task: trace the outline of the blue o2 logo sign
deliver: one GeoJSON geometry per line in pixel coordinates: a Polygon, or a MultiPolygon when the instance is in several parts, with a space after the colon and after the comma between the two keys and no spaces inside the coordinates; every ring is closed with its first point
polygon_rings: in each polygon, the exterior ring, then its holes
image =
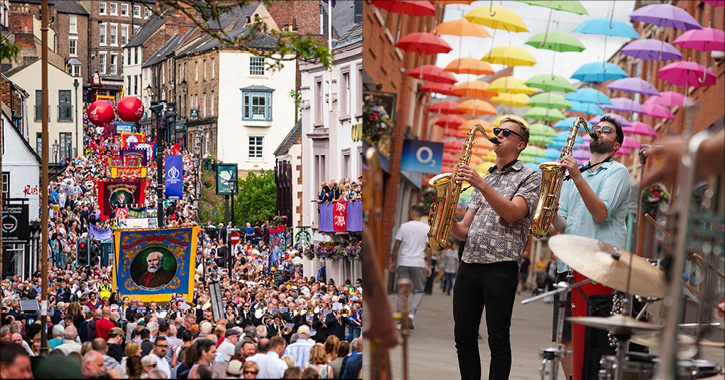
{"type": "Polygon", "coordinates": [[[438,174],[441,172],[441,164],[443,152],[443,143],[415,140],[405,140],[403,146],[401,166],[401,171],[407,171],[438,174]]]}

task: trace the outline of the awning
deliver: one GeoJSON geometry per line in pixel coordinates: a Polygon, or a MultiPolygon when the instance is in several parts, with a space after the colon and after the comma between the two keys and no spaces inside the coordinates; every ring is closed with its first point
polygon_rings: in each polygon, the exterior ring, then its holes
{"type": "Polygon", "coordinates": [[[68,65],[76,66],[80,66],[81,64],[81,62],[76,58],[72,58],[68,60],[68,65]]]}

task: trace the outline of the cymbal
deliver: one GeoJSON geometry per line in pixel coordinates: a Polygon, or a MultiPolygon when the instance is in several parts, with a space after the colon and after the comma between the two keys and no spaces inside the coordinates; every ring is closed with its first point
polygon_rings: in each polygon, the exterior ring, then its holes
{"type": "Polygon", "coordinates": [[[555,235],[549,239],[548,244],[557,257],[573,269],[592,280],[619,291],[645,297],[664,298],[666,290],[666,280],[663,272],[656,268],[644,259],[625,250],[595,239],[573,235],[555,235]],[[632,261],[631,274],[628,287],[629,262],[632,261]],[[612,254],[616,250],[620,255],[619,260],[615,259],[612,254]]]}
{"type": "MultiPolygon", "coordinates": [[[[658,347],[661,341],[660,332],[655,332],[653,333],[640,333],[633,335],[630,341],[637,344],[650,347],[658,347]]],[[[678,334],[678,344],[682,346],[691,346],[695,345],[696,341],[694,337],[684,334],[678,334]]],[[[702,339],[699,343],[699,347],[720,348],[725,348],[725,342],[718,342],[702,339]]]]}
{"type": "Polygon", "coordinates": [[[591,327],[610,331],[616,335],[632,335],[638,332],[649,332],[662,329],[662,326],[652,324],[635,320],[633,318],[622,315],[613,315],[615,316],[603,317],[570,317],[566,319],[569,321],[591,327]]]}

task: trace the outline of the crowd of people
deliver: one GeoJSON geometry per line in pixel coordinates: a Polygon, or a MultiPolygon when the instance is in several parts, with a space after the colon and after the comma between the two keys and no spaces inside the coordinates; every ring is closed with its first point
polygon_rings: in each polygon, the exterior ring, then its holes
{"type": "MultiPolygon", "coordinates": [[[[113,155],[112,137],[102,128],[87,127],[84,143],[89,154],[76,157],[56,180],[49,182],[49,239],[51,256],[48,272],[48,322],[46,331],[49,353],[42,353],[40,316],[21,309],[21,300],[41,299],[41,266],[28,279],[17,276],[2,281],[2,314],[0,320],[0,378],[57,377],[80,378],[359,378],[362,362],[362,279],[339,284],[321,274],[315,277],[303,276],[303,252],[295,247],[270,246],[267,221],[250,238],[233,246],[228,243],[227,228],[206,226],[198,236],[194,293],[190,303],[182,293],[174,294],[171,302],[143,302],[132,296],[116,293],[111,283],[113,265],[80,266],[76,259],[77,239],[87,238],[91,224],[100,229],[121,228],[113,214],[106,221],[101,218],[96,182],[110,178],[109,156],[113,155]],[[209,284],[218,283],[222,293],[221,315],[216,315],[209,284]]],[[[193,205],[198,190],[197,173],[190,153],[182,151],[184,166],[184,198],[176,201],[165,200],[162,212],[166,228],[198,225],[198,211],[193,205]]],[[[156,192],[146,190],[146,198],[137,204],[151,212],[156,204],[156,192]]],[[[147,189],[154,189],[157,172],[153,161],[148,161],[147,189]]],[[[358,199],[360,186],[354,182],[341,184],[354,199],[358,199]]],[[[170,144],[161,144],[165,153],[171,150],[170,144]]]]}
{"type": "Polygon", "coordinates": [[[331,180],[328,182],[322,182],[320,189],[317,193],[317,203],[328,203],[340,201],[358,201],[362,199],[362,178],[358,178],[358,181],[351,181],[350,178],[345,178],[339,181],[331,180]]]}

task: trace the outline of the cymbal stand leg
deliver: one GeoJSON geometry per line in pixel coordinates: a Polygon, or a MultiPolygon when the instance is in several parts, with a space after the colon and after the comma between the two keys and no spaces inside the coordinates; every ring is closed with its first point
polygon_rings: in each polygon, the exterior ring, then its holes
{"type": "Polygon", "coordinates": [[[615,380],[624,380],[624,365],[626,361],[626,357],[629,338],[629,336],[615,335],[615,339],[616,339],[618,343],[617,352],[617,360],[616,375],[615,380]]]}

